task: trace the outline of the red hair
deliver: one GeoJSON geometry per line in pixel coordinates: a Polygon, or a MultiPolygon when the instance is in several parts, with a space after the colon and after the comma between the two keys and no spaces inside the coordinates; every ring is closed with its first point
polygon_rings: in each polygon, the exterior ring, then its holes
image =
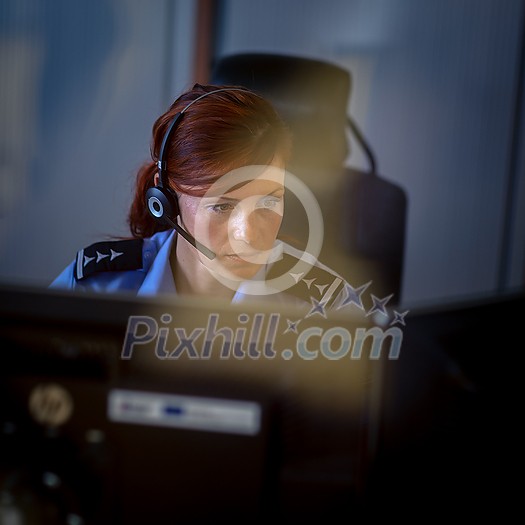
{"type": "Polygon", "coordinates": [[[185,110],[183,118],[177,123],[166,152],[167,171],[171,188],[176,191],[198,196],[204,195],[209,187],[223,175],[234,169],[250,165],[268,165],[277,156],[287,162],[291,149],[291,136],[286,126],[270,103],[255,93],[237,86],[204,86],[196,84],[193,88],[179,97],[165,113],[154,122],[151,149],[151,159],[140,168],[137,175],[135,194],[127,220],[133,237],[148,237],[159,231],[170,228],[151,217],[146,206],[146,191],[153,186],[161,144],[168,127],[178,112],[185,110]],[[205,94],[218,89],[236,89],[209,94],[187,108],[188,104],[205,94]]]}

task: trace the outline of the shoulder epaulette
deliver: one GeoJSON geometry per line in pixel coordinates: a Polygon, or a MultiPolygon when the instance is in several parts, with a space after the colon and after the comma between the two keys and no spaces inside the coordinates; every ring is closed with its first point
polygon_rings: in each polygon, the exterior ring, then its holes
{"type": "Polygon", "coordinates": [[[310,264],[303,261],[299,261],[295,256],[285,253],[281,259],[273,264],[266,277],[267,281],[279,277],[283,279],[283,284],[288,287],[283,291],[310,303],[314,299],[326,307],[330,306],[341,291],[344,289],[345,283],[344,279],[331,271],[320,266],[310,264]]]}
{"type": "Polygon", "coordinates": [[[79,250],[77,254],[74,276],[77,281],[99,272],[136,270],[142,268],[143,263],[142,254],[143,239],[130,239],[95,243],[86,248],[79,250]]]}

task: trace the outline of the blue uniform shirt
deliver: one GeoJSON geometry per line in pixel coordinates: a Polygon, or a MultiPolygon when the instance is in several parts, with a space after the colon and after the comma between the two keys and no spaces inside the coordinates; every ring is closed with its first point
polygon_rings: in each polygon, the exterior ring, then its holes
{"type": "MultiPolygon", "coordinates": [[[[130,292],[139,296],[146,296],[177,293],[170,263],[170,255],[176,235],[174,229],[155,233],[151,238],[98,243],[79,251],[75,260],[52,282],[51,287],[100,292],[130,292]]],[[[311,258],[306,272],[287,272],[304,254],[287,244],[277,240],[282,246],[281,260],[264,265],[253,279],[260,280],[284,273],[289,280],[290,286],[285,291],[256,297],[258,299],[268,298],[272,300],[311,304],[312,299],[334,305],[340,302],[345,283],[343,279],[330,269],[311,258]],[[282,262],[287,262],[287,267],[283,266],[282,262]]],[[[241,284],[234,296],[232,302],[239,302],[248,298],[247,290],[249,282],[241,284]]]]}

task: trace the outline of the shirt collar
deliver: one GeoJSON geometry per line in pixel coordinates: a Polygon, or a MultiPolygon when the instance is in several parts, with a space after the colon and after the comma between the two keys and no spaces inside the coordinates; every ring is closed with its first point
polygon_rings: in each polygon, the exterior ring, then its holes
{"type": "Polygon", "coordinates": [[[170,253],[176,237],[175,230],[172,230],[165,241],[161,246],[137,294],[141,296],[164,294],[171,294],[176,293],[176,288],[170,261],[170,253]]]}
{"type": "MultiPolygon", "coordinates": [[[[170,261],[170,256],[176,237],[176,233],[173,229],[160,248],[142,284],[136,295],[143,296],[165,294],[175,294],[177,293],[170,261]]],[[[263,265],[252,279],[242,283],[234,295],[232,302],[237,303],[255,296],[268,295],[268,288],[264,282],[264,278],[268,269],[269,265],[282,257],[283,249],[283,245],[281,241],[276,241],[273,252],[266,265],[263,265]],[[261,289],[260,290],[257,282],[260,282],[261,289]],[[257,283],[257,287],[253,287],[257,283]]]]}

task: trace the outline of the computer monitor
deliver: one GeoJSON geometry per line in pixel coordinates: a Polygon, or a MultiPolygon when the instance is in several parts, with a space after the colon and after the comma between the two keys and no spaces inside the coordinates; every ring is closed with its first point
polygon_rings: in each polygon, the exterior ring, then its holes
{"type": "Polygon", "coordinates": [[[398,359],[403,331],[398,326],[378,325],[370,314],[357,307],[329,314],[315,305],[305,310],[264,302],[229,304],[219,301],[162,297],[144,298],[3,286],[0,292],[0,426],[0,512],[20,517],[21,522],[119,524],[218,521],[258,523],[274,519],[307,522],[336,516],[355,516],[361,503],[377,441],[381,361],[398,359]]]}
{"type": "Polygon", "coordinates": [[[513,398],[508,387],[513,385],[503,335],[515,313],[523,310],[524,293],[476,299],[376,316],[354,304],[343,312],[324,313],[315,308],[303,310],[266,303],[226,304],[220,301],[82,294],[7,286],[0,288],[0,522],[114,524],[223,521],[259,523],[282,519],[290,523],[315,523],[332,519],[364,521],[380,517],[386,507],[391,517],[427,517],[462,512],[472,517],[509,508],[505,466],[515,462],[513,398]]]}

